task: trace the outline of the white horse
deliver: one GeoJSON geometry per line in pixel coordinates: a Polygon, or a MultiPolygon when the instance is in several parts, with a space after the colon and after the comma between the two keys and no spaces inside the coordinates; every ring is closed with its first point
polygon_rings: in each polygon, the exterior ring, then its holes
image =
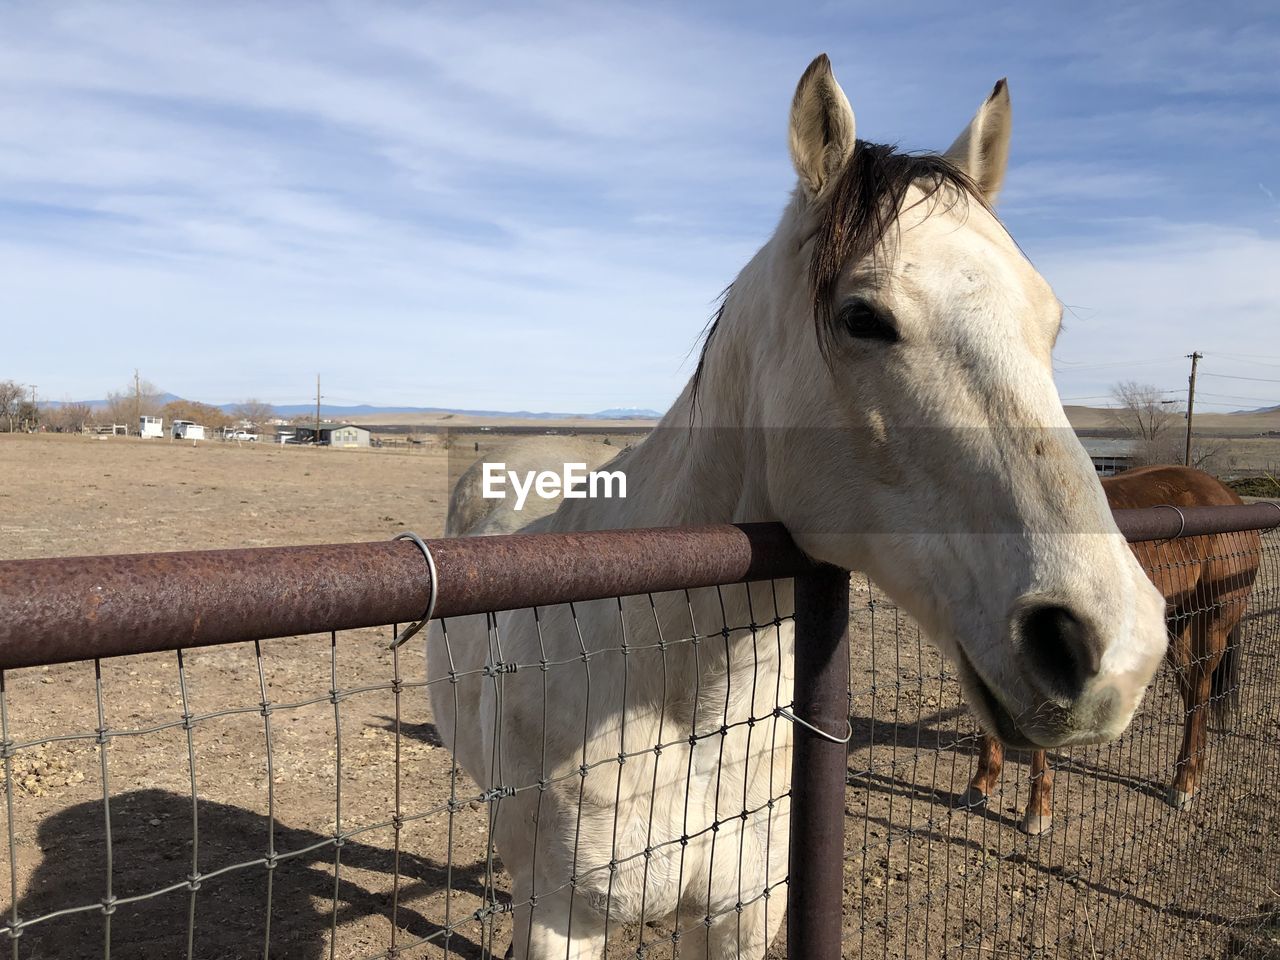
{"type": "MultiPolygon", "coordinates": [[[[727,295],[693,379],[650,437],[611,462],[629,478],[626,500],[569,499],[530,529],[556,531],[756,520],[781,521],[814,558],[869,573],[957,664],[967,698],[988,728],[1006,742],[1046,747],[1111,740],[1125,728],[1166,648],[1162,602],[1116,529],[1088,458],[1068,424],[1053,382],[1050,357],[1061,319],[1060,303],[990,210],[1005,172],[1010,130],[1008,89],[1002,80],[945,155],[908,155],[857,139],[850,105],[822,55],[802,75],[790,111],[790,151],[800,181],[773,236],[742,270],[727,295]]],[[[545,610],[449,623],[447,648],[437,625],[428,645],[430,674],[458,679],[431,687],[436,724],[464,770],[491,792],[494,844],[513,880],[515,957],[594,958],[619,925],[663,920],[677,927],[684,956],[762,957],[784,915],[788,808],[779,798],[789,783],[791,726],[772,711],[791,702],[791,628],[715,632],[772,618],[774,597],[765,587],[658,596],[655,608],[621,615],[616,600],[545,610]],[[680,643],[698,631],[715,642],[680,643]]],[[[779,586],[778,605],[788,611],[792,597],[779,586]]]]}

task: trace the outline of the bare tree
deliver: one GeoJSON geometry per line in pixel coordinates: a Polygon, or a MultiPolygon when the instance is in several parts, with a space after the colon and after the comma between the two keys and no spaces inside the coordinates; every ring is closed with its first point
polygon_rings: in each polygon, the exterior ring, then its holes
{"type": "Polygon", "coordinates": [[[1193,441],[1190,465],[1198,469],[1217,475],[1225,470],[1230,470],[1236,465],[1236,458],[1230,455],[1230,447],[1226,440],[1198,437],[1194,437],[1193,441]]]}
{"type": "Polygon", "coordinates": [[[65,433],[82,432],[93,418],[93,412],[89,405],[84,403],[64,403],[57,407],[48,409],[44,414],[44,419],[54,431],[65,433]]]}
{"type": "Polygon", "coordinates": [[[1164,392],[1157,387],[1132,381],[1116,383],[1111,394],[1118,405],[1109,411],[1109,418],[1113,425],[1134,441],[1135,448],[1134,457],[1138,464],[1175,463],[1182,461],[1177,426],[1181,418],[1177,405],[1165,402],[1162,398],[1164,392]]]}
{"type": "Polygon", "coordinates": [[[1133,381],[1126,381],[1115,384],[1111,395],[1118,405],[1109,412],[1112,422],[1136,439],[1155,442],[1176,422],[1176,412],[1171,404],[1165,404],[1162,399],[1163,391],[1154,386],[1133,381]]]}
{"type": "Polygon", "coordinates": [[[128,425],[129,432],[136,434],[139,430],[139,416],[159,416],[163,391],[147,380],[139,380],[118,391],[113,391],[108,394],[103,415],[113,423],[122,423],[128,425]]]}
{"type": "Polygon", "coordinates": [[[17,418],[20,429],[29,432],[36,432],[40,419],[40,412],[36,403],[24,399],[18,404],[17,413],[17,418]]]}
{"type": "Polygon", "coordinates": [[[230,424],[230,419],[224,411],[217,407],[196,401],[174,400],[161,408],[160,413],[170,425],[175,420],[189,420],[216,431],[230,424]]]}
{"type": "Polygon", "coordinates": [[[245,422],[261,431],[276,415],[274,408],[271,404],[252,398],[235,405],[232,409],[232,416],[236,419],[245,422]]]}
{"type": "Polygon", "coordinates": [[[6,419],[8,432],[13,433],[24,393],[22,385],[11,380],[0,381],[0,417],[6,419]]]}

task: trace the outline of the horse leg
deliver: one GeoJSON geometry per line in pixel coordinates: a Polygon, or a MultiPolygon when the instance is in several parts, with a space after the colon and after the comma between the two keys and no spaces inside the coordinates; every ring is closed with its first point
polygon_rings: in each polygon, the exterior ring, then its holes
{"type": "Polygon", "coordinates": [[[779,887],[771,894],[766,911],[766,901],[762,898],[743,906],[740,912],[731,909],[714,918],[709,924],[702,925],[682,936],[679,943],[678,956],[683,960],[750,960],[764,957],[769,946],[775,938],[786,912],[784,887],[779,887]]]}
{"type": "Polygon", "coordinates": [[[1052,808],[1053,772],[1048,764],[1046,750],[1037,750],[1033,752],[1031,764],[1031,784],[1028,803],[1021,826],[1024,832],[1034,836],[1045,832],[1052,827],[1052,808]]]}
{"type": "Polygon", "coordinates": [[[1215,628],[1218,619],[1216,610],[1211,609],[1193,614],[1184,620],[1181,627],[1171,639],[1170,656],[1174,663],[1185,711],[1183,737],[1178,756],[1174,779],[1167,792],[1167,800],[1175,809],[1184,810],[1189,807],[1196,791],[1206,743],[1208,709],[1212,695],[1212,677],[1225,649],[1225,638],[1215,628]]]}
{"type": "Polygon", "coordinates": [[[580,896],[574,897],[572,889],[562,889],[547,895],[540,895],[535,906],[528,905],[528,889],[517,881],[513,886],[513,898],[524,905],[516,908],[513,914],[513,941],[507,955],[514,960],[596,960],[603,955],[605,943],[603,918],[580,896]]]}
{"type": "Polygon", "coordinates": [[[1186,715],[1182,744],[1179,752],[1175,776],[1167,795],[1168,802],[1178,810],[1187,810],[1196,792],[1206,744],[1208,704],[1211,696],[1212,674],[1219,655],[1201,659],[1188,668],[1186,682],[1181,684],[1186,715]]]}
{"type": "Polygon", "coordinates": [[[985,804],[999,779],[1003,762],[1003,745],[997,738],[982,732],[979,736],[979,757],[976,771],[965,793],[960,800],[963,807],[977,807],[985,804]]]}

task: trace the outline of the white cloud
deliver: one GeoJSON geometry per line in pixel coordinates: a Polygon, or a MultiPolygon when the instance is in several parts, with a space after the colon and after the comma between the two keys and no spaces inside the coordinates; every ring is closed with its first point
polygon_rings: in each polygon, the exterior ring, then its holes
{"type": "Polygon", "coordinates": [[[1157,334],[1182,342],[1200,334],[1190,303],[1231,315],[1214,329],[1251,331],[1276,300],[1257,263],[1275,251],[1261,227],[1275,223],[1242,147],[1222,151],[1219,138],[1276,137],[1275,123],[1257,97],[1276,32],[1122,16],[1084,17],[1073,31],[1012,5],[940,33],[916,12],[828,10],[805,19],[663,7],[552,4],[503,9],[344,2],[324,6],[93,4],[6,8],[0,51],[0,314],[61,335],[58,351],[40,337],[16,344],[1,375],[47,384],[51,395],[90,395],[115,386],[137,366],[170,389],[211,400],[286,391],[321,371],[346,384],[334,393],[404,403],[537,407],[662,406],[689,372],[680,365],[718,293],[772,229],[791,184],[784,125],[794,81],[812,54],[829,48],[864,135],[938,147],[952,139],[997,75],[1012,74],[1018,126],[1004,204],[1017,233],[1068,301],[1093,307],[1063,340],[1080,358],[1114,355],[1116,333],[1103,319],[1145,330],[1125,344],[1145,354],[1157,334]],[[1252,234],[1219,208],[1243,190],[1259,210],[1252,234]],[[1214,164],[1214,175],[1185,190],[1191,162],[1214,164]],[[1194,294],[1176,295],[1178,277],[1198,278],[1194,294]],[[1068,246],[1061,236],[1090,236],[1091,249],[1068,246]],[[357,343],[343,351],[326,342],[344,335],[357,343]],[[1197,227],[1163,223],[1185,214],[1197,227]]]}
{"type": "MultiPolygon", "coordinates": [[[[1134,378],[1177,390],[1184,389],[1187,365],[1181,358],[1194,350],[1216,354],[1280,353],[1276,319],[1280,314],[1280,239],[1248,230],[1204,224],[1164,225],[1132,232],[1126,240],[1099,245],[1074,245],[1033,251],[1038,266],[1070,309],[1056,353],[1072,362],[1060,365],[1059,384],[1063,396],[1105,395],[1114,381],[1134,378]],[[1107,363],[1133,359],[1139,364],[1106,367],[1107,363]]],[[[1248,364],[1217,356],[1203,366],[1210,372],[1241,376],[1258,375],[1248,364]]],[[[1252,384],[1246,389],[1242,384],[1221,392],[1280,399],[1280,385],[1252,384]]]]}

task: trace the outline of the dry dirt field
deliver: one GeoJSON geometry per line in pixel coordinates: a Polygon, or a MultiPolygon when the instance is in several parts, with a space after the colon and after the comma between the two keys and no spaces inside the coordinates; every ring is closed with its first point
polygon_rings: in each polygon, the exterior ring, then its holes
{"type": "MultiPolygon", "coordinates": [[[[5,737],[17,745],[11,761],[12,813],[0,835],[0,913],[10,922],[88,906],[27,926],[18,941],[17,956],[39,960],[110,956],[147,959],[189,956],[220,958],[276,957],[304,960],[386,957],[394,931],[401,957],[442,957],[441,924],[456,925],[447,951],[467,958],[507,949],[506,880],[486,854],[486,812],[464,780],[456,785],[427,708],[421,635],[392,660],[386,628],[223,648],[102,661],[99,677],[90,663],[11,671],[4,678],[5,737]],[[486,903],[499,905],[496,922],[465,921],[486,903]],[[397,876],[394,827],[397,787],[403,819],[397,876]],[[452,788],[465,800],[453,818],[445,810],[452,788]],[[391,684],[397,672],[405,681],[398,702],[391,684]]],[[[1181,710],[1167,671],[1124,741],[1051,759],[1058,769],[1054,831],[1033,839],[1016,830],[1027,792],[1027,757],[1012,750],[989,810],[965,810],[959,801],[974,764],[974,732],[952,675],[911,624],[865,581],[854,578],[850,782],[846,804],[846,955],[908,958],[1077,957],[1275,957],[1280,878],[1274,838],[1280,834],[1280,709],[1276,614],[1250,620],[1243,713],[1233,729],[1215,731],[1208,785],[1192,810],[1177,814],[1161,800],[1180,732],[1181,710]]],[[[443,529],[448,480],[445,454],[0,435],[0,558],[384,539],[405,528],[433,537],[443,529]]],[[[1280,598],[1274,567],[1255,592],[1258,609],[1276,611],[1280,598]]],[[[609,953],[634,956],[639,935],[651,942],[666,932],[626,930],[609,953]]]]}
{"type": "Polygon", "coordinates": [[[407,528],[432,537],[442,532],[448,496],[447,455],[442,451],[337,450],[253,443],[190,442],[117,437],[100,440],[70,435],[6,435],[0,438],[0,557],[8,558],[353,541],[385,538],[407,528]]]}
{"type": "MultiPolygon", "coordinates": [[[[1257,413],[1218,413],[1201,410],[1194,416],[1194,424],[1197,434],[1203,432],[1208,435],[1224,435],[1258,434],[1268,431],[1280,431],[1280,410],[1257,413]]],[[[1065,407],[1071,425],[1078,429],[1106,429],[1114,425],[1110,411],[1103,408],[1069,405],[1065,407]]],[[[1183,426],[1180,418],[1177,425],[1183,426]]]]}

